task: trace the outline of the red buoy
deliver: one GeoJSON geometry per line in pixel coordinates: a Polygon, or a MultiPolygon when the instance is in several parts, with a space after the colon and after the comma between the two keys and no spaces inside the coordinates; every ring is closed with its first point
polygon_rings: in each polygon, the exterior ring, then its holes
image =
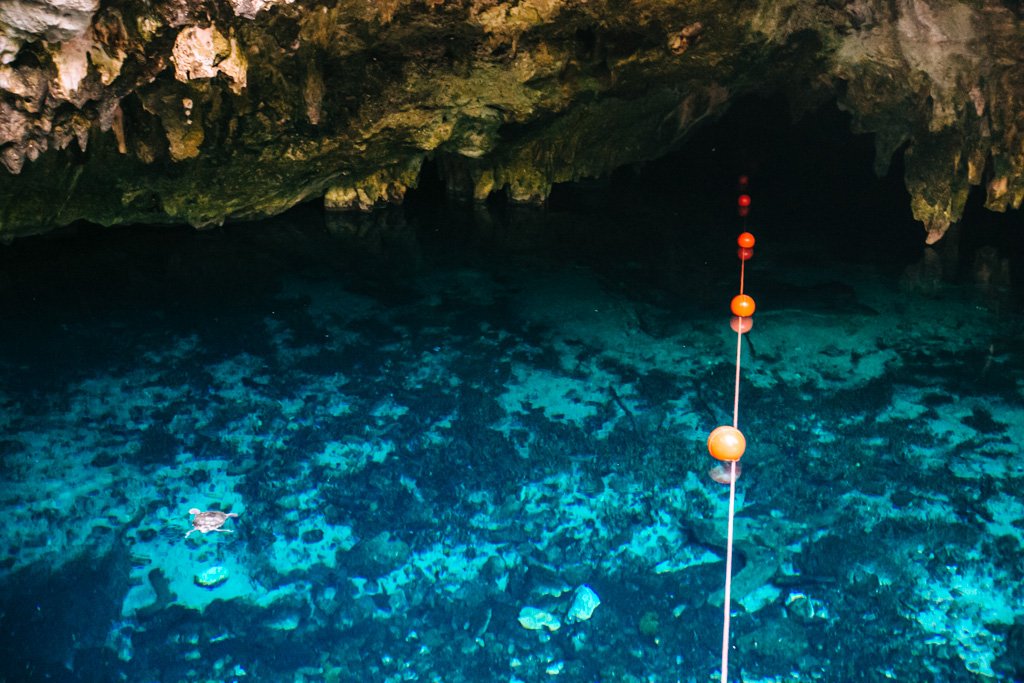
{"type": "Polygon", "coordinates": [[[749,207],[751,204],[751,197],[747,194],[740,194],[737,201],[739,207],[749,207]]]}

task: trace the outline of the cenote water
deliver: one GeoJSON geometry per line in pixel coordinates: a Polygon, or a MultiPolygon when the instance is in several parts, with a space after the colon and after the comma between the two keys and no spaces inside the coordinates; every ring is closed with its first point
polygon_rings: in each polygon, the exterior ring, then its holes
{"type": "MultiPolygon", "coordinates": [[[[709,478],[708,432],[731,421],[736,338],[729,328],[728,304],[738,285],[734,172],[702,175],[693,162],[677,176],[668,163],[600,185],[559,188],[546,209],[459,206],[423,199],[363,216],[327,215],[312,205],[264,222],[200,231],[166,227],[92,228],[15,242],[0,249],[0,406],[3,532],[0,679],[7,681],[186,682],[218,681],[663,682],[719,680],[727,488],[709,478]]],[[[752,172],[750,228],[758,238],[745,286],[759,306],[744,344],[739,425],[749,440],[737,489],[730,681],[1006,681],[1024,678],[1024,327],[1019,216],[991,217],[972,207],[957,236],[926,249],[894,181],[861,181],[857,191],[812,169],[799,178],[763,160],[752,172]]]]}

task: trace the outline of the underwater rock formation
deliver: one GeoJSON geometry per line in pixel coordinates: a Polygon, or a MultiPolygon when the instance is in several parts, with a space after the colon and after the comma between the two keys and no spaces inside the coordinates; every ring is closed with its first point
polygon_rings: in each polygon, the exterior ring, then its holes
{"type": "Polygon", "coordinates": [[[826,0],[760,0],[755,3],[577,0],[337,0],[156,0],[144,4],[111,0],[11,0],[0,7],[0,233],[11,238],[85,219],[99,223],[186,222],[198,227],[275,214],[307,199],[323,197],[329,209],[362,208],[400,200],[418,180],[423,162],[431,159],[451,193],[476,201],[500,191],[516,202],[542,202],[555,183],[605,175],[616,168],[676,151],[694,127],[716,118],[743,94],[786,92],[797,114],[833,100],[850,113],[856,130],[877,135],[877,172],[885,172],[894,154],[903,153],[913,212],[933,242],[961,215],[970,185],[984,184],[990,209],[1018,208],[1024,198],[1024,28],[1019,6],[1009,0],[826,0]]]}

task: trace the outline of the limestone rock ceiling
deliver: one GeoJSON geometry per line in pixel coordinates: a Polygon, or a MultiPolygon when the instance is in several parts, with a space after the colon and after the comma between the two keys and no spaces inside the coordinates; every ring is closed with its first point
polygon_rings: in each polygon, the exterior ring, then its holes
{"type": "Polygon", "coordinates": [[[933,242],[961,215],[970,185],[985,184],[989,209],[1019,208],[1024,195],[1024,22],[1015,0],[761,0],[745,3],[712,0],[160,0],[3,0],[0,11],[0,236],[40,232],[81,218],[100,223],[173,221],[202,226],[274,214],[307,199],[323,197],[329,208],[364,208],[401,198],[416,183],[424,160],[433,158],[450,192],[480,200],[499,190],[515,201],[541,202],[555,183],[605,175],[615,168],[676,150],[694,127],[720,116],[738,96],[784,91],[798,110],[833,100],[850,113],[857,131],[875,133],[879,173],[901,151],[914,213],[933,242]]]}

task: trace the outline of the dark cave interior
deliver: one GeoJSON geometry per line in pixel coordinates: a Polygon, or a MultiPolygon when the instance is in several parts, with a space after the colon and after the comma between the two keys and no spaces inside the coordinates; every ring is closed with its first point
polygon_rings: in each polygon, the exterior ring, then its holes
{"type": "MultiPolygon", "coordinates": [[[[786,98],[751,96],[738,100],[721,118],[698,129],[673,153],[646,163],[618,169],[610,177],[555,185],[544,206],[512,205],[497,191],[484,206],[489,226],[528,222],[557,229],[562,219],[571,216],[576,223],[602,223],[605,234],[626,227],[611,239],[618,248],[634,249],[630,239],[646,239],[638,225],[654,222],[670,229],[675,216],[683,230],[706,229],[710,224],[730,235],[738,226],[733,205],[738,174],[748,174],[754,202],[747,225],[764,243],[825,243],[840,260],[873,262],[897,272],[923,258],[925,230],[911,217],[908,194],[903,184],[902,149],[895,154],[885,177],[874,176],[874,136],[850,133],[850,118],[831,101],[794,121],[786,98]]],[[[53,264],[71,263],[70,271],[89,272],[92,253],[107,277],[117,277],[98,254],[120,252],[126,260],[157,259],[164,250],[197,249],[216,243],[215,252],[241,262],[224,270],[245,273],[243,253],[226,246],[236,240],[242,245],[263,227],[286,223],[317,227],[326,219],[319,199],[262,222],[231,222],[218,229],[197,231],[185,226],[128,226],[102,227],[81,223],[44,235],[19,239],[0,250],[0,260],[8,273],[18,272],[43,282],[53,275],[65,283],[55,290],[81,286],[66,282],[68,268],[53,264]]],[[[410,190],[401,206],[382,207],[367,214],[336,214],[363,232],[400,221],[419,233],[422,244],[440,240],[436,247],[443,252],[445,239],[462,243],[478,226],[481,210],[447,196],[435,162],[427,161],[417,188],[410,190]]],[[[960,226],[936,248],[953,251],[958,267],[943,277],[970,281],[978,250],[989,249],[1008,264],[1010,288],[1023,290],[1024,235],[1019,212],[995,213],[983,208],[984,191],[974,188],[960,226]]],[[[573,250],[573,240],[593,240],[598,232],[577,228],[558,238],[560,253],[573,250]]],[[[506,239],[494,248],[510,245],[506,239]]]]}
{"type": "MultiPolygon", "coordinates": [[[[750,96],[738,100],[719,120],[698,129],[673,153],[643,164],[619,169],[607,179],[556,184],[544,208],[550,214],[573,212],[624,215],[651,207],[686,215],[695,213],[732,231],[736,182],[739,173],[749,175],[754,198],[749,225],[767,243],[773,241],[799,242],[812,240],[832,245],[838,257],[848,261],[874,261],[899,270],[922,259],[925,229],[913,218],[903,180],[903,147],[889,161],[888,173],[880,178],[873,173],[875,158],[874,135],[852,133],[850,117],[830,101],[794,120],[788,101],[782,94],[768,97],[750,96]]],[[[999,213],[984,208],[984,188],[975,186],[970,195],[963,219],[940,249],[957,251],[956,279],[969,282],[976,252],[986,247],[1008,261],[1014,290],[1020,290],[1024,281],[1024,222],[1019,211],[999,213]]],[[[450,205],[435,166],[427,162],[419,186],[405,198],[409,213],[450,205]]],[[[503,195],[494,192],[487,206],[499,214],[508,207],[503,195]]]]}

